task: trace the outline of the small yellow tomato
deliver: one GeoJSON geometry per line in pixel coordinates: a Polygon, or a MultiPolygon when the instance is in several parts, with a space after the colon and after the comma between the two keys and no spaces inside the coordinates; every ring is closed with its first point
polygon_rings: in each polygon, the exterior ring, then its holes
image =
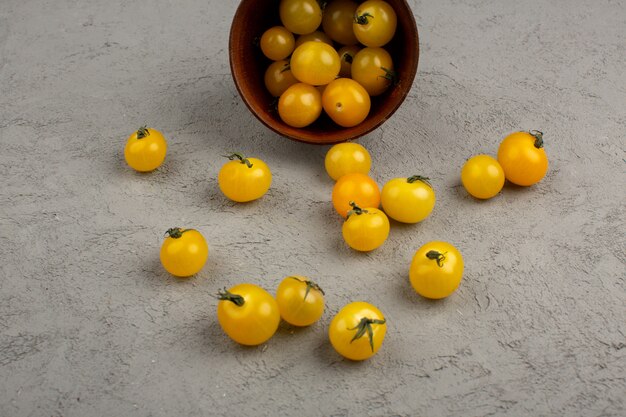
{"type": "Polygon", "coordinates": [[[266,87],[272,96],[279,97],[291,86],[298,83],[291,71],[288,61],[282,60],[271,63],[265,72],[264,81],[266,87]]]}
{"type": "Polygon", "coordinates": [[[274,26],[264,32],[260,40],[260,46],[264,55],[271,60],[276,61],[282,60],[288,57],[293,51],[295,47],[295,40],[293,34],[284,27],[280,26],[274,26]]]}
{"type": "Polygon", "coordinates": [[[505,180],[504,172],[497,160],[487,155],[478,155],[469,159],[464,165],[462,169],[461,176],[462,184],[470,195],[480,199],[488,199],[493,197],[499,193],[503,187],[505,180]]]}
{"type": "Polygon", "coordinates": [[[206,262],[208,257],[208,246],[202,234],[196,230],[192,229],[171,228],[166,231],[166,238],[161,246],[160,255],[160,259],[163,266],[170,274],[179,277],[188,277],[197,273],[202,269],[206,262]]]}
{"type": "Polygon", "coordinates": [[[371,101],[368,92],[357,82],[348,78],[339,78],[329,83],[324,91],[322,98],[322,102],[324,110],[334,122],[343,127],[352,127],[358,125],[366,119],[369,113],[371,105],[371,101]]]}
{"type": "Polygon", "coordinates": [[[295,49],[290,60],[291,69],[295,78],[304,83],[315,86],[327,84],[336,78],[340,71],[341,65],[338,53],[332,46],[322,42],[310,42],[304,43],[295,49]]]}
{"type": "Polygon", "coordinates": [[[388,43],[393,37],[395,33],[397,24],[397,17],[395,12],[391,5],[384,1],[378,0],[369,0],[360,4],[357,9],[353,26],[354,33],[359,42],[369,47],[379,47],[388,43]]]}
{"type": "Polygon", "coordinates": [[[276,292],[276,299],[279,309],[281,317],[287,322],[295,326],[308,326],[319,320],[324,311],[324,292],[316,283],[303,276],[288,276],[279,285],[276,292]]]}
{"type": "Polygon", "coordinates": [[[348,217],[342,227],[342,234],[347,244],[353,249],[363,252],[371,251],[381,246],[386,240],[390,231],[390,224],[386,214],[375,208],[369,208],[363,209],[351,202],[352,210],[348,213],[348,217]]]}
{"type": "Polygon", "coordinates": [[[370,96],[378,96],[387,90],[396,80],[396,76],[392,59],[389,53],[384,48],[378,48],[367,47],[362,49],[354,56],[351,67],[351,78],[363,86],[370,96]]]}
{"type": "Polygon", "coordinates": [[[278,107],[278,112],[281,120],[290,126],[300,128],[305,127],[316,121],[320,115],[322,110],[322,103],[320,91],[313,86],[303,83],[296,83],[288,88],[279,98],[278,107]]]}
{"type": "Polygon", "coordinates": [[[230,338],[243,345],[254,346],[264,343],[274,335],[280,322],[280,316],[278,306],[273,296],[263,289],[253,284],[240,284],[218,293],[217,317],[221,327],[230,338]]]}
{"type": "Polygon", "coordinates": [[[386,320],[381,311],[373,305],[365,302],[353,302],[345,306],[335,315],[329,327],[329,338],[332,345],[338,353],[348,359],[358,361],[368,359],[377,353],[382,345],[386,332],[386,320]]]}
{"type": "Polygon", "coordinates": [[[384,210],[388,216],[397,221],[405,223],[417,223],[428,217],[431,213],[434,207],[436,199],[434,191],[429,181],[429,178],[417,175],[407,178],[398,178],[388,181],[383,187],[381,194],[381,202],[384,210]]]}
{"type": "Polygon", "coordinates": [[[345,142],[331,146],[325,157],[325,167],[328,174],[332,179],[337,180],[344,175],[352,173],[360,173],[366,175],[369,173],[371,166],[371,158],[369,153],[366,148],[359,144],[350,142],[345,142]]]}
{"type": "Polygon", "coordinates": [[[286,28],[293,33],[302,35],[313,32],[320,26],[322,19],[322,12],[319,4],[317,0],[281,0],[279,6],[279,14],[281,21],[286,28]]]}
{"type": "Polygon", "coordinates": [[[247,158],[239,153],[234,153],[226,157],[231,161],[223,165],[218,174],[218,181],[219,187],[226,197],[237,202],[249,202],[260,198],[268,191],[271,184],[272,178],[271,172],[269,168],[262,160],[255,158],[247,158]]]}
{"type": "Polygon", "coordinates": [[[353,26],[354,16],[358,6],[356,2],[349,0],[335,0],[328,3],[323,11],[322,24],[324,31],[330,38],[342,45],[355,45],[358,41],[354,33],[353,26]]]}
{"type": "Polygon", "coordinates": [[[332,202],[335,209],[342,217],[346,218],[351,208],[351,201],[362,207],[367,207],[378,208],[380,204],[380,191],[376,182],[368,176],[360,173],[351,173],[343,176],[338,180],[333,188],[332,195],[332,202]]]}
{"type": "Polygon", "coordinates": [[[162,133],[157,130],[143,126],[131,135],[127,141],[124,152],[125,159],[129,166],[139,172],[148,172],[156,169],[162,164],[165,158],[167,149],[167,143],[162,133]]]}
{"type": "Polygon", "coordinates": [[[432,299],[439,299],[447,297],[455,291],[460,284],[462,278],[464,267],[464,261],[459,251],[453,246],[446,242],[434,241],[426,244],[416,251],[410,266],[409,278],[412,285],[416,292],[424,297],[432,299]]]}
{"type": "Polygon", "coordinates": [[[530,186],[540,181],[545,176],[548,169],[548,160],[544,148],[543,133],[539,131],[534,130],[529,132],[516,132],[506,137],[499,146],[497,158],[504,171],[506,179],[515,184],[523,186],[530,186]]]}

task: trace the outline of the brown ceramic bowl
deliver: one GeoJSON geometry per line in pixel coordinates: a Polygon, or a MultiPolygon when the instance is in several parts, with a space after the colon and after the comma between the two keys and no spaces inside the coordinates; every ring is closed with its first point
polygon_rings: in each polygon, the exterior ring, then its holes
{"type": "Polygon", "coordinates": [[[394,60],[395,71],[398,73],[399,83],[393,86],[380,96],[372,97],[372,106],[367,119],[355,127],[345,128],[336,125],[323,111],[321,117],[314,123],[304,128],[290,127],[281,120],[276,109],[276,100],[266,89],[264,83],[264,74],[271,61],[264,57],[258,45],[258,40],[265,30],[276,25],[281,25],[278,13],[279,0],[242,0],[235,14],[230,31],[229,52],[231,71],[236,86],[243,100],[252,113],[268,127],[281,135],[297,141],[319,144],[332,144],[357,138],[370,132],[389,119],[402,103],[411,88],[417,69],[419,53],[418,33],[413,14],[406,0],[386,0],[396,11],[398,23],[394,38],[385,47],[394,60]]]}

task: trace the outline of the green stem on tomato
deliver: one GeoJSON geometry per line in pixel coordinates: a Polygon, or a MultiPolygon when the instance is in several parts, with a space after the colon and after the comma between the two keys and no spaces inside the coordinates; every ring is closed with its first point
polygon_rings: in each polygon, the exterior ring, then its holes
{"type": "Polygon", "coordinates": [[[535,139],[534,146],[539,149],[543,147],[544,143],[543,138],[543,132],[536,130],[533,130],[529,131],[530,136],[531,134],[535,139]]]}
{"type": "Polygon", "coordinates": [[[446,259],[445,254],[448,252],[441,253],[435,250],[430,250],[430,251],[426,253],[426,257],[431,260],[436,260],[436,262],[439,267],[443,267],[443,263],[446,259]]]}
{"type": "Polygon", "coordinates": [[[176,227],[168,229],[165,233],[165,235],[175,239],[181,238],[182,234],[193,229],[183,229],[176,227]]]}
{"type": "Polygon", "coordinates": [[[362,337],[366,333],[367,333],[372,351],[374,353],[374,348],[373,333],[372,324],[385,324],[387,320],[373,319],[362,317],[358,325],[352,328],[348,328],[348,330],[358,330],[354,336],[351,340],[350,343],[362,337]]]}
{"type": "Polygon", "coordinates": [[[150,134],[146,124],[137,130],[137,139],[142,139],[150,135],[150,134]]]}
{"type": "Polygon", "coordinates": [[[398,82],[398,77],[396,72],[390,69],[383,67],[380,68],[385,72],[385,75],[379,76],[389,81],[395,86],[398,82]]]}
{"type": "Polygon", "coordinates": [[[350,201],[349,204],[352,208],[352,210],[348,211],[347,216],[346,218],[350,217],[350,215],[354,214],[359,215],[363,214],[368,213],[368,210],[364,209],[363,209],[357,205],[354,201],[350,201]]]}
{"type": "Polygon", "coordinates": [[[426,184],[432,188],[432,186],[430,182],[429,183],[430,179],[431,178],[418,175],[414,175],[406,179],[408,183],[413,183],[417,181],[420,181],[426,184]]]}
{"type": "Polygon", "coordinates": [[[224,301],[228,301],[232,302],[238,306],[240,307],[244,305],[245,303],[245,299],[240,295],[234,294],[230,292],[225,288],[223,290],[218,292],[217,297],[219,300],[224,301]]]}
{"type": "Polygon", "coordinates": [[[360,25],[365,25],[369,23],[368,18],[373,18],[375,17],[366,12],[365,14],[359,15],[355,14],[354,18],[354,22],[360,25]]]}
{"type": "Polygon", "coordinates": [[[314,289],[318,291],[323,295],[325,295],[325,293],[321,287],[316,283],[314,281],[306,280],[302,280],[294,276],[289,276],[288,278],[294,279],[298,281],[306,284],[306,289],[304,297],[305,301],[311,289],[314,289]]]}
{"type": "Polygon", "coordinates": [[[253,164],[244,156],[240,153],[239,153],[234,152],[229,155],[222,155],[232,161],[233,160],[238,159],[242,164],[246,164],[248,168],[252,168],[253,164]]]}

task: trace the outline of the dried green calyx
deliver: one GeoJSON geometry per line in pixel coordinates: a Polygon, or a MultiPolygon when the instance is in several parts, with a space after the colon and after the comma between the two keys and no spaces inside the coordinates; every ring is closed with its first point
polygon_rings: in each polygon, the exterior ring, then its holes
{"type": "Polygon", "coordinates": [[[253,164],[244,156],[240,153],[232,153],[229,155],[224,155],[224,157],[225,157],[232,161],[233,160],[238,159],[242,164],[246,164],[248,168],[252,168],[253,164]]]}
{"type": "Polygon", "coordinates": [[[350,201],[350,203],[349,203],[352,208],[352,210],[348,211],[346,219],[347,218],[349,218],[352,214],[361,215],[369,212],[368,211],[368,210],[360,208],[354,201],[350,201]]]}
{"type": "Polygon", "coordinates": [[[393,70],[383,67],[380,68],[385,72],[385,75],[378,76],[390,81],[391,84],[395,85],[399,82],[397,73],[393,70]]]}
{"type": "Polygon", "coordinates": [[[147,127],[147,125],[144,125],[137,130],[137,139],[142,139],[150,135],[150,133],[147,127]]]}
{"type": "Polygon", "coordinates": [[[232,302],[238,306],[240,307],[244,305],[245,304],[245,300],[241,295],[230,293],[225,287],[223,290],[218,292],[217,297],[219,300],[224,301],[228,301],[232,302]]]}
{"type": "Polygon", "coordinates": [[[165,236],[168,236],[172,238],[177,239],[181,237],[183,233],[193,229],[183,229],[176,227],[168,229],[165,233],[165,236]]]}
{"type": "Polygon", "coordinates": [[[306,288],[304,298],[305,301],[311,289],[317,290],[318,291],[323,295],[325,295],[325,293],[321,287],[316,283],[314,281],[306,280],[302,280],[297,277],[293,276],[288,277],[294,279],[300,282],[302,282],[306,284],[306,288]]]}
{"type": "Polygon", "coordinates": [[[360,25],[364,25],[368,24],[369,21],[368,18],[374,18],[374,16],[369,13],[365,12],[367,13],[360,15],[355,14],[354,18],[354,22],[360,25]]]}
{"type": "Polygon", "coordinates": [[[415,175],[408,178],[407,177],[407,182],[409,183],[413,183],[417,181],[420,181],[426,184],[432,188],[432,186],[430,182],[430,178],[418,175],[415,175]]]}
{"type": "Polygon", "coordinates": [[[543,147],[544,143],[543,138],[543,132],[536,130],[532,130],[528,132],[530,133],[529,134],[535,138],[534,146],[539,149],[543,147]]]}
{"type": "Polygon", "coordinates": [[[374,351],[373,331],[372,326],[373,324],[377,324],[381,325],[386,323],[385,319],[382,320],[378,319],[371,319],[366,317],[362,317],[358,325],[353,328],[348,328],[348,330],[358,330],[354,336],[351,340],[351,344],[355,340],[360,339],[366,332],[369,339],[370,346],[373,353],[374,351]]]}
{"type": "Polygon", "coordinates": [[[430,250],[430,251],[426,253],[426,257],[431,260],[435,260],[437,264],[439,267],[443,267],[443,264],[446,259],[445,254],[448,252],[441,253],[435,250],[430,250]]]}

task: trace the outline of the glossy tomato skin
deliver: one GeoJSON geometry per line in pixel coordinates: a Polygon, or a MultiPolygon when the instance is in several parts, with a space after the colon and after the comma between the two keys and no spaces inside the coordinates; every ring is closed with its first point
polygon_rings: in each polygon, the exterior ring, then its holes
{"type": "Polygon", "coordinates": [[[545,176],[548,169],[548,161],[547,156],[543,147],[543,133],[536,131],[529,132],[516,132],[506,137],[500,144],[497,157],[498,161],[503,168],[506,179],[515,184],[523,186],[530,186],[540,181],[545,176]]]}
{"type": "Polygon", "coordinates": [[[397,17],[394,10],[387,2],[378,0],[368,0],[358,6],[356,13],[356,20],[353,24],[353,30],[359,42],[368,47],[381,47],[388,43],[393,37],[395,33],[397,24],[397,17]]]}
{"type": "Polygon", "coordinates": [[[291,72],[288,61],[282,60],[271,63],[265,72],[264,81],[266,87],[272,96],[279,97],[292,85],[293,85],[299,82],[297,81],[291,72]]]}
{"type": "Polygon", "coordinates": [[[223,293],[221,293],[217,308],[218,321],[224,332],[233,340],[243,345],[252,346],[264,343],[274,335],[280,322],[280,316],[278,306],[273,296],[263,289],[253,284],[239,284],[226,291],[236,300],[235,296],[243,298],[243,304],[239,305],[234,301],[223,299],[223,293]]]}
{"type": "Polygon", "coordinates": [[[317,0],[281,0],[279,7],[279,13],[281,21],[286,28],[293,33],[301,35],[312,33],[320,26],[322,19],[322,12],[317,0]]]}
{"type": "Polygon", "coordinates": [[[249,202],[260,198],[269,190],[272,180],[272,175],[268,166],[262,160],[255,158],[243,158],[249,162],[247,163],[237,159],[232,160],[223,165],[218,174],[218,181],[219,187],[226,197],[236,202],[249,202]]]}
{"type": "Polygon", "coordinates": [[[276,61],[282,60],[288,57],[293,51],[295,47],[295,40],[293,34],[285,28],[281,26],[275,26],[265,31],[260,40],[260,46],[264,55],[271,60],[276,61]]]}
{"type": "Polygon", "coordinates": [[[332,40],[324,32],[318,31],[305,35],[301,35],[296,39],[295,46],[296,48],[303,44],[303,43],[312,41],[315,42],[322,42],[327,44],[333,46],[332,40]]]}
{"type": "Polygon", "coordinates": [[[419,249],[415,254],[411,263],[410,268],[409,276],[411,284],[417,293],[427,298],[434,299],[439,299],[447,297],[455,291],[460,284],[462,278],[464,267],[464,261],[459,251],[449,243],[440,241],[434,241],[426,244],[419,249]]]}
{"type": "Polygon", "coordinates": [[[381,311],[373,305],[365,302],[353,302],[343,307],[334,317],[329,327],[329,338],[333,347],[339,354],[348,359],[356,361],[366,360],[376,354],[381,347],[385,337],[386,331],[386,321],[381,311]],[[355,339],[360,325],[364,319],[370,321],[369,326],[371,330],[371,339],[369,332],[365,331],[362,336],[355,339]]]}
{"type": "Polygon", "coordinates": [[[288,323],[295,326],[308,326],[313,324],[319,320],[323,314],[325,305],[324,294],[319,286],[305,277],[296,275],[285,278],[279,285],[276,292],[276,299],[279,309],[281,317],[288,323]]]}
{"type": "Polygon", "coordinates": [[[299,128],[308,126],[316,120],[320,116],[322,109],[322,103],[320,91],[313,86],[303,83],[296,83],[288,88],[280,97],[278,105],[278,110],[280,118],[288,125],[299,128]]]}
{"type": "Polygon", "coordinates": [[[343,127],[352,127],[358,125],[366,119],[369,113],[371,106],[371,102],[368,92],[357,82],[348,78],[339,78],[330,82],[326,87],[322,96],[322,101],[323,107],[326,113],[334,122],[343,127]]]}
{"type": "Polygon", "coordinates": [[[348,46],[344,46],[338,50],[338,54],[340,58],[341,65],[339,75],[339,77],[344,78],[348,78],[352,77],[352,64],[355,56],[361,49],[361,47],[357,45],[352,45],[348,46]]]}
{"type": "Polygon", "coordinates": [[[295,78],[304,83],[315,86],[324,85],[329,83],[336,78],[340,71],[341,65],[338,53],[333,47],[323,42],[310,41],[304,43],[295,49],[292,55],[290,62],[292,72],[295,78]]]}
{"type": "Polygon", "coordinates": [[[393,62],[389,53],[384,48],[375,48],[367,47],[362,49],[354,56],[351,68],[351,75],[353,79],[363,86],[370,96],[377,96],[383,93],[392,85],[395,75],[393,62]]]}
{"type": "Polygon", "coordinates": [[[356,2],[349,0],[335,0],[328,3],[323,11],[322,26],[326,34],[333,40],[342,45],[355,45],[358,41],[354,33],[353,26],[354,16],[358,6],[356,2]]]}
{"type": "Polygon", "coordinates": [[[436,199],[435,192],[427,179],[422,180],[423,177],[416,176],[407,178],[396,178],[389,181],[383,186],[381,197],[381,201],[383,209],[388,216],[397,221],[405,223],[417,223],[422,221],[430,215],[435,205],[436,199]]]}
{"type": "Polygon", "coordinates": [[[494,197],[502,190],[505,180],[504,172],[497,160],[487,155],[476,155],[468,160],[464,165],[462,169],[461,176],[462,184],[469,194],[478,199],[488,199],[494,197]]]}
{"type": "Polygon", "coordinates": [[[342,227],[342,232],[345,242],[353,249],[363,252],[371,251],[381,246],[386,240],[389,234],[390,228],[390,224],[386,214],[375,208],[366,208],[359,214],[355,213],[350,215],[344,223],[342,227]]]}
{"type": "Polygon", "coordinates": [[[147,172],[152,171],[159,167],[163,162],[165,158],[167,149],[167,143],[162,133],[155,129],[144,127],[130,135],[125,146],[124,153],[125,159],[129,166],[139,172],[147,172]]]}
{"type": "Polygon", "coordinates": [[[325,157],[325,167],[328,174],[332,179],[336,181],[344,175],[352,173],[360,173],[366,175],[369,173],[371,166],[371,157],[366,148],[359,144],[351,142],[344,142],[331,147],[325,157]]]}
{"type": "Polygon", "coordinates": [[[163,266],[170,274],[179,277],[189,277],[197,273],[202,269],[206,262],[208,257],[208,246],[202,234],[196,230],[192,229],[171,228],[166,234],[167,236],[162,244],[160,252],[160,259],[163,266]]]}
{"type": "Polygon", "coordinates": [[[352,208],[350,203],[354,202],[360,207],[365,207],[378,208],[380,204],[380,191],[378,186],[374,180],[368,176],[360,173],[352,173],[342,176],[336,183],[332,192],[332,200],[334,208],[342,217],[346,218],[348,213],[352,208]]]}

